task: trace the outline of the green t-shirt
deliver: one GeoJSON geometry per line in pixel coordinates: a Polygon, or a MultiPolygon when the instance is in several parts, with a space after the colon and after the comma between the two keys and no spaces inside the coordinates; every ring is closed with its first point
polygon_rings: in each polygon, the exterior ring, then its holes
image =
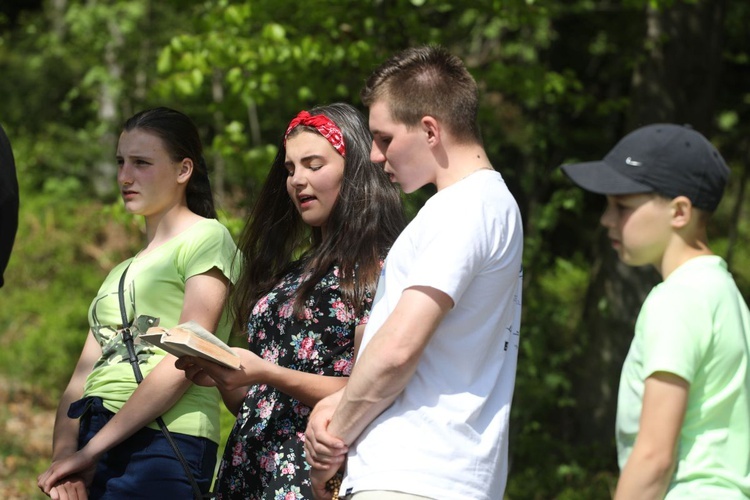
{"type": "Polygon", "coordinates": [[[723,260],[717,256],[702,256],[690,260],[677,269],[652,290],[644,303],[636,324],[635,335],[622,370],[618,399],[616,431],[619,464],[622,469],[630,455],[638,432],[645,379],[657,371],[676,374],[690,383],[686,412],[679,438],[677,465],[666,499],[745,499],[750,497],[750,332],[750,312],[723,260]]]}
{"type": "MultiPolygon", "coordinates": [[[[118,284],[123,271],[129,265],[124,286],[125,304],[129,321],[142,314],[159,318],[161,327],[170,328],[177,325],[182,311],[186,281],[190,277],[204,273],[215,267],[223,273],[231,282],[235,282],[238,266],[232,264],[236,254],[236,247],[227,229],[215,219],[206,219],[198,222],[172,239],[145,255],[132,258],[116,266],[105,279],[89,310],[89,324],[102,349],[102,354],[85,383],[84,396],[101,396],[107,409],[117,412],[128,399],[137,386],[122,337],[118,332],[122,323],[118,298],[118,284]]],[[[192,385],[184,395],[163,417],[170,431],[208,438],[219,443],[219,413],[220,395],[216,389],[192,385]]],[[[135,348],[144,378],[163,359],[165,352],[146,343],[140,343],[136,335],[135,348]]],[[[216,335],[224,341],[228,338],[230,327],[225,314],[216,335]]],[[[153,422],[149,427],[158,428],[153,422]]]]}

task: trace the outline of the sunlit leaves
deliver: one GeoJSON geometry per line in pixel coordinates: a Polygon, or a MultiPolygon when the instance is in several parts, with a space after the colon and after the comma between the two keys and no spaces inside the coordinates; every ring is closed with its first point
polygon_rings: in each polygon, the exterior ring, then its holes
{"type": "Polygon", "coordinates": [[[737,111],[725,111],[718,116],[718,125],[723,131],[728,131],[736,127],[739,121],[739,117],[737,111]]]}

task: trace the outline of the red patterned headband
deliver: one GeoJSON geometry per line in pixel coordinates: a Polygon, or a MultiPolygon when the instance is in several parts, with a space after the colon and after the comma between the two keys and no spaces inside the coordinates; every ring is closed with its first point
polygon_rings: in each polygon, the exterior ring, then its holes
{"type": "Polygon", "coordinates": [[[284,144],[285,146],[287,137],[294,128],[301,125],[314,127],[337,151],[343,157],[345,157],[346,149],[342,133],[336,124],[330,119],[324,115],[320,114],[314,116],[303,110],[290,122],[284,137],[284,144]]]}

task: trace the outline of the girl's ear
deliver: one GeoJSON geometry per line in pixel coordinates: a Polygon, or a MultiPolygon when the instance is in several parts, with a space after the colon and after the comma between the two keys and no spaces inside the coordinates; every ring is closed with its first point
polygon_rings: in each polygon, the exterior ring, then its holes
{"type": "Polygon", "coordinates": [[[193,163],[192,159],[188,158],[184,158],[181,163],[177,179],[178,183],[182,184],[186,184],[192,176],[193,168],[193,163]]]}
{"type": "Polygon", "coordinates": [[[687,226],[691,221],[695,215],[691,200],[685,196],[677,196],[670,203],[672,222],[672,226],[675,228],[681,228],[687,226]]]}

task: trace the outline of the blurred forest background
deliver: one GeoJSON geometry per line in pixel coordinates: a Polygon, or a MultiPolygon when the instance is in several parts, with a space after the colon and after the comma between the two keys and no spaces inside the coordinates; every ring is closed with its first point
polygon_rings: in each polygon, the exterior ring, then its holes
{"type": "MultiPolygon", "coordinates": [[[[750,168],[750,2],[743,0],[257,0],[0,0],[0,119],[13,144],[21,193],[20,227],[0,298],[0,487],[3,499],[36,497],[35,477],[48,463],[49,416],[73,368],[87,331],[86,310],[100,283],[112,266],[138,250],[143,240],[141,223],[124,212],[116,190],[114,154],[122,122],[146,106],[166,105],[185,111],[200,127],[223,220],[236,236],[271,162],[283,130],[292,115],[315,104],[346,100],[360,107],[359,90],[373,68],[397,50],[416,44],[440,43],[463,59],[481,87],[481,124],[488,154],[520,203],[525,225],[525,284],[521,350],[512,418],[511,467],[507,499],[608,499],[617,476],[613,432],[618,377],[641,301],[658,278],[651,269],[629,269],[619,264],[597,225],[603,200],[571,186],[556,168],[563,162],[601,158],[621,136],[640,125],[662,121],[689,123],[712,140],[732,167],[732,178],[711,230],[713,250],[727,259],[746,298],[750,297],[749,206],[746,193],[750,168]]],[[[404,199],[411,217],[430,192],[426,189],[404,199]]]]}

